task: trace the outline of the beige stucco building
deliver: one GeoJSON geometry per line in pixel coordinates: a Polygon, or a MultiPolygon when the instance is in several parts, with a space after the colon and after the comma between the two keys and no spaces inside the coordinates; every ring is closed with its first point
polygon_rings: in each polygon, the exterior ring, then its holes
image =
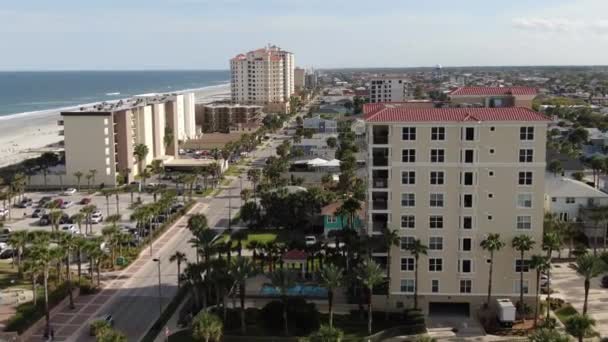
{"type": "Polygon", "coordinates": [[[369,97],[371,103],[392,102],[402,102],[414,99],[414,87],[412,83],[408,78],[401,76],[379,76],[370,78],[369,97]]]}
{"type": "Polygon", "coordinates": [[[525,87],[515,86],[517,87],[461,87],[456,89],[449,93],[450,102],[454,104],[469,105],[485,107],[522,107],[532,109],[532,105],[533,99],[538,95],[537,88],[525,87]]]}
{"type": "Polygon", "coordinates": [[[284,109],[295,89],[295,66],[294,55],[275,46],[270,46],[234,56],[230,61],[231,75],[231,99],[234,104],[250,104],[266,106],[267,111],[284,109]]]}
{"type": "MultiPolygon", "coordinates": [[[[499,233],[507,246],[495,255],[493,290],[494,296],[511,298],[515,304],[519,291],[519,269],[518,254],[511,246],[512,239],[519,234],[529,235],[537,242],[534,250],[528,253],[526,258],[541,251],[543,212],[546,127],[549,119],[527,108],[413,108],[389,103],[366,105],[364,109],[368,134],[369,176],[367,227],[369,234],[379,234],[383,226],[397,229],[401,239],[401,246],[392,248],[390,295],[391,310],[412,306],[414,287],[414,259],[406,247],[416,238],[429,247],[428,255],[420,258],[418,283],[419,305],[427,313],[449,310],[465,311],[472,314],[484,302],[488,284],[489,254],[480,247],[480,242],[490,233],[499,233]]],[[[535,286],[534,272],[525,266],[525,282],[530,300],[535,286]]]]}
{"type": "Polygon", "coordinates": [[[305,77],[306,73],[305,69],[301,68],[295,68],[294,71],[294,86],[296,90],[300,90],[304,88],[305,86],[305,77]]]}

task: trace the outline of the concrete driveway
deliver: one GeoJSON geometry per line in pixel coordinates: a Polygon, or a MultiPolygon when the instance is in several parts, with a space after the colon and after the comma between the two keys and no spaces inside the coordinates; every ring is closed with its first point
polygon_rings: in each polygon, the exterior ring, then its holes
{"type": "MultiPolygon", "coordinates": [[[[553,297],[560,298],[568,302],[578,311],[582,313],[584,300],[584,279],[576,273],[573,269],[569,267],[569,263],[554,263],[551,272],[551,285],[554,291],[553,297]]],[[[608,337],[608,289],[601,288],[601,276],[591,280],[591,284],[588,301],[588,314],[596,320],[595,330],[603,337],[608,337]]]]}

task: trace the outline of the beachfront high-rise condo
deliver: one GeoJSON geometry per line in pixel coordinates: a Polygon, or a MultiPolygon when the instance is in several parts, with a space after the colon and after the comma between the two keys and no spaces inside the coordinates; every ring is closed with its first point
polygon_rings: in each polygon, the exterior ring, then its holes
{"type": "Polygon", "coordinates": [[[294,72],[295,66],[294,55],[275,46],[269,46],[235,56],[230,60],[231,76],[231,94],[232,102],[236,104],[249,104],[265,106],[266,111],[286,111],[290,97],[295,91],[295,79],[294,72]]]}
{"type": "MultiPolygon", "coordinates": [[[[494,255],[493,296],[518,301],[520,282],[519,270],[524,269],[524,290],[527,300],[534,300],[535,274],[529,266],[530,256],[541,252],[543,221],[546,128],[549,120],[545,116],[527,108],[414,108],[396,103],[376,103],[364,105],[368,139],[368,234],[381,234],[383,228],[396,229],[401,239],[400,246],[392,248],[390,303],[392,310],[412,306],[415,286],[415,258],[407,248],[417,239],[428,247],[428,255],[421,255],[418,267],[418,302],[423,311],[432,315],[447,312],[474,313],[485,301],[488,287],[490,254],[479,245],[491,233],[498,233],[506,246],[494,255]],[[519,253],[511,247],[513,237],[526,234],[537,243],[520,261],[519,253]]],[[[386,261],[386,254],[379,253],[377,259],[386,261]]]]}
{"type": "Polygon", "coordinates": [[[402,102],[414,99],[414,87],[412,83],[408,78],[401,76],[381,76],[370,78],[369,98],[371,103],[394,102],[402,102]]]}

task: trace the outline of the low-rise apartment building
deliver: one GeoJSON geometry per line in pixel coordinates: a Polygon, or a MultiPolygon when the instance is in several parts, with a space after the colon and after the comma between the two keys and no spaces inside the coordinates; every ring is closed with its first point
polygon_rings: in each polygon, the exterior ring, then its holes
{"type": "Polygon", "coordinates": [[[415,99],[413,94],[414,88],[411,82],[408,78],[401,76],[381,76],[379,77],[371,77],[370,82],[369,95],[370,103],[393,102],[403,102],[408,100],[415,99]]]}
{"type": "Polygon", "coordinates": [[[262,110],[262,106],[254,105],[243,105],[235,104],[214,103],[210,104],[196,104],[196,124],[203,133],[221,132],[226,133],[238,128],[250,128],[258,124],[262,119],[263,115],[262,110]]]}
{"type": "Polygon", "coordinates": [[[400,246],[392,248],[390,295],[390,309],[397,310],[412,306],[415,281],[414,259],[407,248],[417,238],[428,247],[428,254],[420,258],[418,274],[419,303],[424,312],[432,314],[446,308],[471,313],[482,305],[487,294],[489,261],[489,254],[480,247],[481,241],[490,233],[499,233],[506,246],[496,254],[494,263],[493,294],[516,302],[519,294],[519,269],[524,268],[526,297],[532,301],[535,284],[534,273],[511,246],[512,239],[521,234],[528,235],[536,241],[534,249],[526,253],[526,261],[532,255],[541,251],[543,220],[546,127],[549,120],[544,116],[527,108],[414,108],[392,104],[370,104],[364,106],[368,143],[368,234],[381,234],[381,229],[388,226],[397,229],[401,239],[400,246]]]}
{"type": "Polygon", "coordinates": [[[456,89],[449,93],[450,102],[453,104],[467,105],[483,107],[493,107],[497,108],[504,107],[522,107],[532,109],[532,101],[538,94],[537,88],[523,87],[515,86],[517,87],[461,87],[456,89]]]}

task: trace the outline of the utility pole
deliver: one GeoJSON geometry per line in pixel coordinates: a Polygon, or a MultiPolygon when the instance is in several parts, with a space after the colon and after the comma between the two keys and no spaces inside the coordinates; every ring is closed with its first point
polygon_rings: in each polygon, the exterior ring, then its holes
{"type": "Polygon", "coordinates": [[[232,193],[231,189],[233,188],[229,187],[228,190],[228,200],[229,198],[228,207],[228,231],[232,230],[231,229],[231,197],[232,193]]]}
{"type": "Polygon", "coordinates": [[[158,269],[158,295],[159,313],[159,317],[162,316],[162,297],[161,278],[161,262],[160,258],[154,258],[153,261],[155,261],[157,263],[158,269]]]}

